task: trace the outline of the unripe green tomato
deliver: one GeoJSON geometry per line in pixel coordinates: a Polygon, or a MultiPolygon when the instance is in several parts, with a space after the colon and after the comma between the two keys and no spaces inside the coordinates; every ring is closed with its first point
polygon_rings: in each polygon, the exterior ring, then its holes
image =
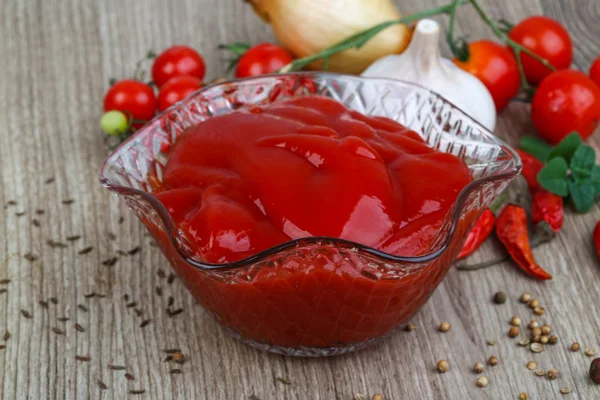
{"type": "Polygon", "coordinates": [[[112,110],[114,111],[109,111],[103,114],[100,120],[101,129],[108,135],[113,136],[120,136],[124,134],[127,130],[129,126],[128,119],[126,115],[120,111],[112,110]]]}

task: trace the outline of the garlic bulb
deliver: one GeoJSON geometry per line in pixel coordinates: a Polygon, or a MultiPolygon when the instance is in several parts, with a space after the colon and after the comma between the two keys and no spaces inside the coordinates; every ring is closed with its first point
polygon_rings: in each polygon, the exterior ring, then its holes
{"type": "MultiPolygon", "coordinates": [[[[335,44],[361,31],[383,22],[399,19],[401,15],[389,0],[341,0],[329,1],[307,0],[249,0],[257,14],[272,25],[277,40],[296,57],[303,57],[311,55],[335,44]]],[[[348,73],[360,73],[374,61],[384,56],[402,52],[408,44],[411,34],[410,29],[405,25],[393,25],[375,36],[359,49],[350,49],[332,56],[328,63],[328,71],[348,73]]],[[[323,63],[316,63],[309,66],[315,69],[322,68],[323,63]]]]}
{"type": "Polygon", "coordinates": [[[440,57],[439,40],[440,31],[438,23],[427,18],[418,22],[409,46],[404,53],[397,55],[391,55],[377,60],[363,72],[362,76],[392,78],[419,84],[441,95],[491,131],[495,129],[496,119],[496,109],[491,95],[486,87],[474,76],[460,69],[449,60],[440,57]]]}

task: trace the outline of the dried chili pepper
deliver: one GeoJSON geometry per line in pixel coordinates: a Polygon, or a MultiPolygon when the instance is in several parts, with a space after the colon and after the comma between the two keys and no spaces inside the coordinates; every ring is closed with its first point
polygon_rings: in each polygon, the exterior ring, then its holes
{"type": "Polygon", "coordinates": [[[600,256],[600,221],[598,221],[593,232],[593,239],[596,250],[599,256],[600,256]]]}
{"type": "Polygon", "coordinates": [[[465,242],[462,249],[458,255],[457,259],[463,258],[471,254],[476,251],[489,236],[493,232],[496,219],[494,213],[489,209],[485,209],[476,221],[465,242]]]}
{"type": "Polygon", "coordinates": [[[540,189],[540,185],[537,179],[537,175],[544,166],[544,163],[531,155],[523,151],[516,149],[522,161],[523,166],[522,173],[523,177],[526,179],[530,192],[533,193],[540,189]]]}
{"type": "Polygon", "coordinates": [[[564,213],[563,199],[562,197],[548,191],[541,189],[532,194],[532,220],[534,224],[536,224],[542,221],[546,221],[555,232],[559,231],[563,225],[564,213]]]}
{"type": "Polygon", "coordinates": [[[543,280],[547,280],[553,277],[538,265],[535,260],[530,245],[528,233],[528,224],[526,212],[524,208],[513,204],[508,204],[501,212],[496,221],[496,232],[499,239],[507,250],[512,259],[517,263],[522,270],[531,276],[543,280]]]}

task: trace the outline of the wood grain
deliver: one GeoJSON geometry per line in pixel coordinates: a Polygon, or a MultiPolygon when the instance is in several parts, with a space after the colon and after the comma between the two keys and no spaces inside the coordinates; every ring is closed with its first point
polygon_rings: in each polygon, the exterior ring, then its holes
{"type": "MultiPolygon", "coordinates": [[[[0,278],[12,279],[0,296],[0,339],[7,330],[11,335],[0,352],[0,399],[124,399],[252,399],[352,399],[355,393],[382,393],[386,399],[516,399],[523,390],[533,399],[563,398],[558,388],[569,385],[574,391],[564,399],[599,399],[600,389],[586,378],[590,360],[582,354],[566,351],[572,339],[599,350],[600,317],[596,284],[600,278],[600,264],[591,244],[591,232],[600,215],[598,208],[585,215],[569,214],[559,238],[535,252],[540,260],[555,276],[548,284],[530,281],[509,264],[482,271],[467,273],[453,270],[415,319],[416,332],[400,332],[379,344],[355,354],[326,359],[298,359],[263,353],[229,339],[176,280],[170,285],[158,272],[169,274],[169,267],[134,216],[98,185],[97,174],[106,153],[97,122],[109,78],[129,76],[137,60],[149,49],[159,50],[175,43],[187,43],[200,50],[206,59],[209,77],[217,77],[224,70],[223,55],[216,50],[216,44],[237,41],[259,42],[273,39],[269,27],[261,23],[244,2],[211,0],[77,1],[61,0],[53,2],[0,0],[0,127],[0,205],[0,246],[0,278]],[[525,290],[540,298],[548,313],[541,319],[552,323],[562,342],[540,354],[533,354],[506,338],[512,314],[528,321],[533,314],[516,299],[525,290]],[[472,365],[493,355],[501,359],[497,368],[485,367],[490,385],[483,389],[476,387],[472,365]],[[168,373],[176,365],[163,362],[165,349],[179,347],[187,357],[180,376],[168,373]],[[557,367],[561,374],[557,382],[537,377],[524,366],[531,358],[543,368],[557,367]],[[141,245],[138,254],[121,256],[113,267],[102,264],[119,250],[126,252],[141,245]],[[491,296],[500,289],[510,294],[507,305],[492,305],[491,296]],[[169,297],[185,312],[171,318],[165,312],[169,297]],[[438,359],[450,360],[451,370],[444,375],[434,372],[438,359]],[[452,323],[452,330],[444,335],[435,329],[443,319],[452,323]],[[66,248],[49,247],[47,239],[66,243],[66,248]],[[125,372],[108,369],[112,364],[126,366],[125,372]],[[136,396],[127,392],[144,388],[146,393],[136,396]],[[28,252],[37,257],[32,263],[23,257],[28,252]],[[77,254],[87,246],[94,246],[89,254],[77,254]],[[485,345],[489,338],[497,339],[497,346],[485,345]],[[92,291],[107,297],[84,297],[92,291]],[[156,296],[156,286],[161,286],[163,296],[156,296]],[[139,327],[144,319],[152,319],[146,327],[139,327]],[[33,318],[25,318],[20,310],[28,311],[33,318]],[[48,309],[38,304],[40,300],[48,301],[48,309]],[[289,379],[290,385],[282,383],[277,377],[289,379]],[[77,356],[89,357],[90,361],[78,361],[77,356]],[[81,235],[79,240],[67,241],[73,235],[81,235]],[[85,331],[74,329],[77,322],[85,331]],[[125,306],[135,300],[137,307],[125,306]]],[[[574,65],[586,71],[591,60],[599,54],[600,4],[597,0],[507,0],[503,2],[481,1],[496,16],[516,21],[529,14],[544,13],[567,24],[576,45],[574,65]]],[[[501,115],[496,132],[514,143],[520,134],[533,132],[526,105],[514,103],[501,115]]],[[[473,38],[492,37],[484,24],[466,7],[458,19],[458,31],[473,38]]],[[[443,3],[439,0],[397,0],[404,14],[443,3]]],[[[472,261],[488,259],[499,251],[490,243],[472,261]]],[[[597,133],[591,144],[598,150],[600,138],[597,133]]]]}

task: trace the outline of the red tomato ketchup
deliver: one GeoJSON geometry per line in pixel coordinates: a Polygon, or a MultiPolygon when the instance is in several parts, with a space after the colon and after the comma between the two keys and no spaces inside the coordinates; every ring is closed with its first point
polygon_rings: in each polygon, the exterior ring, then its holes
{"type": "MultiPolygon", "coordinates": [[[[441,228],[459,193],[472,179],[467,166],[457,157],[430,148],[418,134],[387,118],[365,116],[331,99],[318,96],[303,96],[214,117],[185,131],[171,148],[161,184],[155,193],[188,238],[199,259],[218,264],[238,261],[293,239],[315,236],[340,238],[366,245],[390,254],[407,257],[424,255],[437,248],[441,228]]],[[[365,341],[386,333],[412,315],[427,299],[460,249],[465,232],[478,215],[474,213],[460,222],[449,252],[421,268],[379,276],[373,265],[382,262],[373,256],[342,248],[314,244],[267,257],[264,261],[244,267],[206,272],[179,261],[165,235],[155,232],[163,249],[193,293],[227,327],[246,339],[271,345],[291,347],[328,347],[365,341]]]]}

